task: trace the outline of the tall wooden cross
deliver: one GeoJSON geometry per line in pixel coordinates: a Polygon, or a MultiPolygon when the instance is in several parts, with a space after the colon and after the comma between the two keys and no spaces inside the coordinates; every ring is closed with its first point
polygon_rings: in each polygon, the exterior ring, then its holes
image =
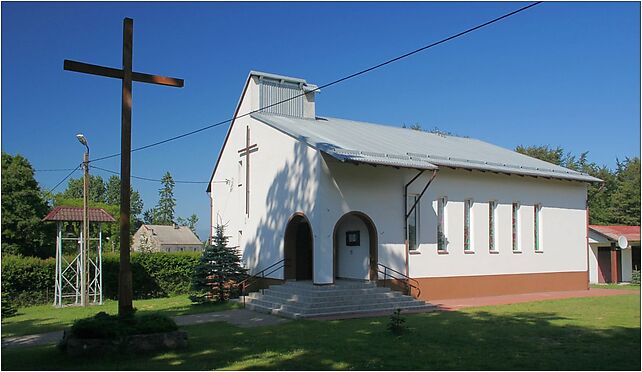
{"type": "Polygon", "coordinates": [[[183,87],[184,83],[182,79],[146,74],[132,71],[133,29],[133,19],[125,18],[123,22],[123,38],[122,69],[117,69],[68,60],[64,60],[64,70],[72,71],[120,79],[122,80],[121,146],[121,178],[120,201],[120,266],[119,270],[118,311],[120,316],[126,315],[133,312],[132,302],[133,298],[132,277],[130,259],[130,179],[131,153],[131,123],[132,101],[132,81],[176,87],[183,87]]]}
{"type": "Polygon", "coordinates": [[[246,215],[249,216],[250,184],[250,154],[259,150],[257,144],[250,145],[250,128],[251,127],[247,126],[246,137],[246,147],[238,151],[241,157],[246,156],[246,178],[245,182],[246,192],[246,215]]]}

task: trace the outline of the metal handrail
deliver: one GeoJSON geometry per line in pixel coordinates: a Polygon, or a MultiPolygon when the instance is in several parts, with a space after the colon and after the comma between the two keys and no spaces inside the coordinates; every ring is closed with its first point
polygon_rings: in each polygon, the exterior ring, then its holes
{"type": "Polygon", "coordinates": [[[284,259],[279,260],[281,261],[276,262],[254,274],[245,279],[236,285],[241,288],[241,294],[243,298],[243,307],[245,307],[246,298],[247,292],[246,294],[246,289],[252,284],[256,282],[260,279],[264,279],[268,275],[269,275],[278,270],[286,266],[285,262],[287,261],[284,259]],[[273,269],[267,273],[265,272],[271,269],[273,269]]]}
{"type": "Polygon", "coordinates": [[[384,274],[384,286],[386,286],[389,277],[393,279],[398,280],[404,283],[408,292],[408,294],[412,295],[411,288],[416,289],[417,293],[417,297],[419,297],[421,293],[420,284],[416,279],[412,278],[407,275],[400,272],[385,265],[380,263],[377,263],[378,268],[377,269],[378,273],[384,274]],[[401,276],[401,278],[392,275],[388,273],[390,272],[397,274],[401,276]],[[417,284],[415,285],[411,284],[411,281],[417,284]],[[380,269],[383,268],[383,271],[380,269]]]}

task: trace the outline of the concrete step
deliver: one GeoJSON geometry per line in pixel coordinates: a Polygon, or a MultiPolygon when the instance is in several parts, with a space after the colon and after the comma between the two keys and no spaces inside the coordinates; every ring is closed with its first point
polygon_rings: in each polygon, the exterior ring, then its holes
{"type": "Polygon", "coordinates": [[[315,285],[309,281],[289,281],[284,284],[278,286],[284,287],[307,288],[313,289],[317,291],[331,290],[342,289],[354,289],[375,288],[377,287],[377,283],[373,281],[359,281],[338,280],[334,284],[320,285],[315,285]]]}
{"type": "Polygon", "coordinates": [[[386,307],[379,307],[375,309],[371,308],[355,310],[346,310],[340,311],[334,310],[303,313],[299,312],[294,312],[284,309],[276,309],[261,305],[255,304],[249,304],[246,308],[256,311],[294,319],[307,318],[315,318],[333,316],[339,317],[363,314],[378,314],[385,315],[391,313],[400,308],[408,313],[428,311],[434,310],[437,307],[427,304],[403,307],[403,308],[394,306],[386,307]]]}
{"type": "Polygon", "coordinates": [[[378,292],[364,293],[359,296],[338,294],[321,296],[312,296],[305,294],[301,294],[281,291],[277,290],[268,289],[261,292],[250,293],[249,296],[259,296],[259,295],[279,298],[287,301],[291,300],[296,301],[312,303],[319,303],[339,301],[361,300],[378,299],[386,299],[407,298],[412,299],[412,297],[404,295],[398,292],[391,291],[383,292],[378,292]]]}
{"type": "Polygon", "coordinates": [[[357,305],[364,305],[372,303],[388,302],[393,303],[402,303],[414,301],[415,299],[409,296],[390,294],[385,293],[365,296],[353,297],[332,297],[319,299],[313,298],[312,300],[295,295],[287,297],[276,296],[269,294],[265,294],[251,293],[248,297],[248,299],[255,299],[267,301],[275,303],[292,304],[297,304],[302,307],[320,307],[346,305],[354,304],[357,305]]]}
{"type": "Polygon", "coordinates": [[[257,305],[294,314],[299,314],[303,316],[309,316],[312,314],[329,314],[343,312],[350,312],[366,310],[371,311],[377,311],[387,309],[401,309],[412,308],[425,305],[425,303],[420,301],[392,302],[378,302],[363,304],[355,304],[322,306],[310,307],[295,303],[287,303],[275,302],[264,299],[247,299],[246,303],[257,305]]]}
{"type": "Polygon", "coordinates": [[[314,297],[319,297],[340,295],[349,296],[357,296],[369,293],[384,293],[390,291],[388,288],[379,287],[367,288],[336,289],[319,290],[312,288],[307,288],[301,287],[301,288],[282,286],[271,286],[264,291],[273,291],[286,294],[300,295],[314,297]]]}

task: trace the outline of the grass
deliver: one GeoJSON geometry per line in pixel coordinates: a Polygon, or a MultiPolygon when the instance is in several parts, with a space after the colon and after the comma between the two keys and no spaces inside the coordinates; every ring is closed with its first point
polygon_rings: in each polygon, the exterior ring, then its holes
{"type": "Polygon", "coordinates": [[[152,355],[124,355],[117,357],[98,357],[94,359],[69,359],[52,346],[2,350],[2,369],[134,369],[149,370],[274,369],[301,370],[352,369],[366,370],[495,369],[640,370],[640,295],[623,295],[618,296],[557,300],[478,308],[455,312],[439,312],[404,316],[408,330],[401,336],[395,336],[386,330],[387,317],[333,321],[294,320],[280,325],[252,328],[241,328],[225,323],[210,323],[185,327],[189,334],[190,348],[181,351],[152,355]]]}
{"type": "MultiPolygon", "coordinates": [[[[55,308],[51,305],[41,305],[19,309],[16,316],[2,319],[2,337],[18,336],[56,331],[69,327],[75,320],[92,316],[101,311],[111,314],[117,314],[117,301],[107,300],[102,306],[76,307],[55,308]]],[[[164,298],[133,301],[138,313],[158,312],[170,316],[184,315],[225,310],[237,307],[236,303],[216,304],[205,304],[193,305],[186,295],[164,298]]]]}

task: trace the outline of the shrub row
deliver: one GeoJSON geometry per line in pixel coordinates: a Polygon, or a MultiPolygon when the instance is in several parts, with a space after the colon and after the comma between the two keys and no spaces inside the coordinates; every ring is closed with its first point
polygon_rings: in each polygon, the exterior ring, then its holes
{"type": "MultiPolygon", "coordinates": [[[[175,253],[132,253],[131,258],[134,294],[134,299],[155,298],[188,293],[190,288],[192,273],[199,260],[201,254],[197,252],[179,252],[175,253]]],[[[2,259],[2,293],[20,306],[50,302],[53,302],[53,298],[55,278],[55,258],[42,259],[31,257],[5,256],[2,259]]],[[[104,298],[116,299],[118,291],[119,254],[110,253],[103,255],[102,265],[103,269],[103,294],[104,298]]]]}

